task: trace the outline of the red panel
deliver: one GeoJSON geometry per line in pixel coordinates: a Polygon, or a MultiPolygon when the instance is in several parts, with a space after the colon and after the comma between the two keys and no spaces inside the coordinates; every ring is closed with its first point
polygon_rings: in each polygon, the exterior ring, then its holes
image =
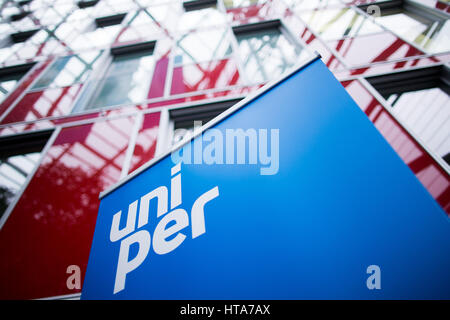
{"type": "Polygon", "coordinates": [[[129,136],[133,123],[131,117],[62,129],[56,140],[45,155],[42,163],[0,232],[0,299],[21,299],[38,298],[77,293],[81,290],[67,288],[66,282],[69,275],[66,273],[68,265],[78,265],[84,278],[94,230],[99,202],[98,197],[100,192],[119,179],[124,155],[128,146],[129,136]]]}
{"type": "Polygon", "coordinates": [[[17,88],[14,89],[8,96],[0,105],[0,115],[2,115],[9,107],[26,89],[41,73],[49,64],[52,60],[48,60],[42,63],[30,73],[26,75],[26,77],[17,88]]]}
{"type": "Polygon", "coordinates": [[[151,114],[144,115],[143,123],[137,137],[134,152],[131,161],[130,169],[130,173],[143,165],[153,158],[155,155],[160,117],[160,113],[153,113],[151,114]]]}
{"type": "Polygon", "coordinates": [[[342,55],[348,63],[355,66],[377,62],[388,61],[395,59],[400,59],[424,54],[423,52],[413,47],[407,43],[388,32],[366,35],[353,38],[347,38],[329,42],[329,46],[333,48],[342,55]]]}
{"type": "Polygon", "coordinates": [[[154,71],[151,84],[148,95],[148,99],[156,98],[158,97],[162,97],[164,94],[165,85],[167,74],[169,60],[167,56],[164,56],[156,62],[154,71]]]}
{"type": "Polygon", "coordinates": [[[385,138],[404,161],[410,168],[430,193],[450,216],[450,177],[441,167],[394,118],[384,108],[362,85],[358,80],[348,81],[342,83],[347,90],[385,138]]]}
{"type": "Polygon", "coordinates": [[[390,62],[378,64],[374,64],[369,67],[365,67],[351,70],[339,70],[338,72],[334,72],[335,76],[341,79],[356,75],[366,75],[364,76],[374,75],[382,73],[387,73],[391,72],[395,70],[408,69],[414,67],[423,67],[438,64],[436,63],[446,62],[450,60],[450,54],[443,54],[425,58],[423,57],[394,62],[390,62]]]}
{"type": "Polygon", "coordinates": [[[230,59],[224,59],[222,60],[209,62],[175,67],[173,71],[171,94],[177,94],[215,88],[222,88],[237,84],[239,80],[239,73],[236,64],[230,59]]]}
{"type": "Polygon", "coordinates": [[[73,103],[82,86],[81,83],[73,86],[61,88],[50,88],[40,91],[28,93],[23,97],[1,123],[2,124],[24,121],[29,121],[54,116],[68,115],[72,108],[73,103]]]}

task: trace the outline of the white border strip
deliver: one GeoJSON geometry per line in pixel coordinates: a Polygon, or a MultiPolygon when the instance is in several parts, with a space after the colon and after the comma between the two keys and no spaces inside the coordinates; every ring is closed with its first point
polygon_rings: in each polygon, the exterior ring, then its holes
{"type": "Polygon", "coordinates": [[[80,300],[81,296],[81,293],[73,293],[75,294],[71,294],[56,296],[42,298],[38,298],[34,300],[80,300]]]}

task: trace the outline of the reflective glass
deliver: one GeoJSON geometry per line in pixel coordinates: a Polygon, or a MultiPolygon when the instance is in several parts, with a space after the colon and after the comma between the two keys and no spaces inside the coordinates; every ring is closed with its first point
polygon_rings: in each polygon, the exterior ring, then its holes
{"type": "Polygon", "coordinates": [[[0,232],[0,294],[0,299],[28,299],[48,297],[78,293],[79,289],[70,289],[66,284],[68,275],[66,271],[69,265],[76,265],[80,267],[82,276],[85,272],[96,221],[99,202],[98,194],[119,179],[129,142],[129,135],[134,123],[133,118],[121,118],[116,120],[100,121],[74,127],[63,128],[54,142],[45,154],[41,163],[0,232]]]}
{"type": "Polygon", "coordinates": [[[5,77],[0,77],[0,103],[6,95],[13,90],[17,83],[23,75],[24,74],[14,74],[16,75],[5,77]]]}
{"type": "Polygon", "coordinates": [[[158,23],[158,25],[162,28],[168,33],[170,33],[176,29],[180,16],[183,12],[182,3],[181,1],[177,1],[173,2],[169,2],[166,4],[154,6],[151,6],[145,9],[158,23]]]}
{"type": "Polygon", "coordinates": [[[91,8],[94,9],[91,11],[94,17],[102,17],[131,12],[136,9],[136,5],[134,1],[124,0],[102,0],[97,3],[97,5],[91,8]]]}
{"type": "Polygon", "coordinates": [[[240,76],[235,62],[231,59],[222,59],[224,60],[206,62],[198,64],[192,64],[175,67],[173,70],[171,94],[179,94],[187,92],[217,88],[223,88],[238,84],[240,76]]]}
{"type": "Polygon", "coordinates": [[[74,50],[78,51],[96,48],[101,48],[110,45],[114,40],[121,29],[121,25],[113,25],[107,27],[99,28],[91,32],[83,32],[81,29],[79,32],[79,36],[69,43],[70,48],[74,50]]]}
{"type": "Polygon", "coordinates": [[[82,84],[75,84],[77,85],[60,88],[48,88],[44,90],[31,92],[24,95],[20,100],[1,122],[3,124],[24,121],[31,121],[47,117],[68,115],[72,109],[74,101],[81,89],[82,84]]]}
{"type": "Polygon", "coordinates": [[[224,4],[225,4],[226,8],[243,7],[245,7],[258,4],[263,4],[267,2],[271,2],[271,0],[267,1],[268,0],[223,0],[224,4]]]}
{"type": "Polygon", "coordinates": [[[56,24],[61,22],[65,20],[72,12],[75,8],[73,3],[66,3],[68,4],[63,4],[44,7],[34,10],[31,14],[35,20],[36,19],[42,25],[56,24]]]}
{"type": "Polygon", "coordinates": [[[18,21],[14,21],[10,23],[11,31],[10,33],[14,33],[15,32],[31,30],[35,28],[36,28],[36,23],[33,22],[33,12],[26,17],[18,21]]]}
{"type": "Polygon", "coordinates": [[[14,197],[24,184],[28,175],[36,166],[40,156],[40,152],[35,152],[31,153],[27,153],[3,158],[0,157],[0,218],[11,203],[14,197]]]}
{"type": "Polygon", "coordinates": [[[199,32],[187,33],[181,36],[177,43],[175,62],[177,65],[181,64],[202,62],[205,61],[217,60],[226,57],[232,53],[228,30],[225,28],[216,28],[210,30],[199,32]]]}
{"type": "Polygon", "coordinates": [[[88,75],[94,66],[101,54],[100,50],[91,52],[59,58],[48,68],[33,86],[32,89],[51,87],[61,87],[73,85],[73,84],[86,81],[88,75]]]}
{"type": "Polygon", "coordinates": [[[233,7],[227,8],[227,13],[230,20],[239,24],[245,24],[259,22],[259,21],[275,19],[279,18],[280,14],[286,9],[285,4],[280,1],[238,1],[244,6],[233,7]]]}
{"type": "Polygon", "coordinates": [[[381,27],[372,22],[367,18],[350,8],[344,8],[342,9],[332,9],[301,12],[299,14],[305,23],[317,33],[321,35],[324,40],[338,39],[345,37],[355,36],[369,34],[384,31],[381,27]]]}
{"type": "Polygon", "coordinates": [[[388,32],[384,32],[356,37],[351,37],[328,42],[328,45],[333,48],[344,58],[348,65],[353,66],[368,64],[376,62],[382,62],[402,59],[406,57],[410,57],[423,54],[424,53],[388,32]]]}
{"type": "Polygon", "coordinates": [[[140,10],[134,14],[132,18],[128,21],[127,25],[120,31],[117,37],[116,42],[125,42],[138,41],[153,40],[164,32],[164,30],[161,25],[157,23],[147,10],[140,10]]]}
{"type": "Polygon", "coordinates": [[[262,31],[254,32],[236,35],[239,45],[239,51],[245,70],[248,79],[252,82],[256,83],[261,82],[265,82],[280,75],[295,63],[301,59],[302,50],[290,43],[284,35],[277,29],[270,29],[262,31]]]}
{"type": "Polygon", "coordinates": [[[339,5],[341,4],[340,0],[285,0],[286,3],[293,9],[299,10],[303,10],[321,8],[334,5],[339,5]]]}
{"type": "Polygon", "coordinates": [[[99,81],[99,88],[87,108],[88,109],[131,103],[137,103],[146,99],[148,95],[151,80],[154,67],[154,59],[153,55],[145,54],[131,54],[129,55],[119,56],[114,59],[105,77],[99,81]]]}
{"type": "Polygon", "coordinates": [[[411,12],[401,9],[402,10],[393,11],[388,14],[376,18],[376,21],[405,39],[419,46],[429,53],[436,53],[450,51],[450,20],[432,20],[423,16],[420,16],[411,12]]]}
{"type": "Polygon", "coordinates": [[[396,117],[404,126],[408,128],[431,150],[441,157],[443,157],[450,153],[450,95],[440,88],[431,88],[422,90],[393,94],[387,97],[387,101],[393,106],[393,112],[396,117]]]}
{"type": "Polygon", "coordinates": [[[369,92],[359,81],[355,80],[342,83],[349,93],[384,137],[403,160],[410,168],[430,193],[449,215],[450,213],[450,179],[448,173],[443,169],[436,162],[420,144],[414,139],[407,132],[383,106],[369,92]]]}
{"type": "Polygon", "coordinates": [[[197,29],[206,27],[211,26],[224,24],[226,21],[225,17],[215,6],[212,7],[196,10],[185,12],[180,18],[178,24],[178,30],[186,30],[197,29]]]}
{"type": "Polygon", "coordinates": [[[43,71],[49,64],[50,60],[46,61],[38,64],[34,69],[24,76],[24,80],[10,92],[8,96],[1,102],[0,107],[0,115],[1,115],[8,110],[12,103],[23,94],[28,87],[43,71]]]}

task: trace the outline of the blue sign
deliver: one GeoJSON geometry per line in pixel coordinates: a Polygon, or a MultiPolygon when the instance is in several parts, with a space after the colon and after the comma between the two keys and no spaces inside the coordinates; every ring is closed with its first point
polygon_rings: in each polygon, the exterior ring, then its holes
{"type": "Polygon", "coordinates": [[[81,299],[385,299],[450,298],[450,219],[380,134],[322,62],[316,57],[252,99],[247,99],[203,129],[196,137],[173,152],[159,159],[122,183],[102,197],[81,299]]]}

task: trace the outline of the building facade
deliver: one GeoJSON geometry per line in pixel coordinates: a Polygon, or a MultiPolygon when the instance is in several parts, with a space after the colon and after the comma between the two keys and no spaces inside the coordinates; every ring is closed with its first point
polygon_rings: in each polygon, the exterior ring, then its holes
{"type": "Polygon", "coordinates": [[[56,0],[25,0],[21,1],[3,1],[0,8],[0,281],[0,297],[24,299],[80,296],[81,287],[68,285],[69,275],[78,268],[84,276],[97,215],[99,193],[163,152],[191,130],[195,121],[206,122],[287,70],[315,50],[359,106],[445,212],[450,215],[450,69],[450,1],[422,0],[387,1],[305,0],[201,0],[195,1],[169,0],[56,0]]]}

